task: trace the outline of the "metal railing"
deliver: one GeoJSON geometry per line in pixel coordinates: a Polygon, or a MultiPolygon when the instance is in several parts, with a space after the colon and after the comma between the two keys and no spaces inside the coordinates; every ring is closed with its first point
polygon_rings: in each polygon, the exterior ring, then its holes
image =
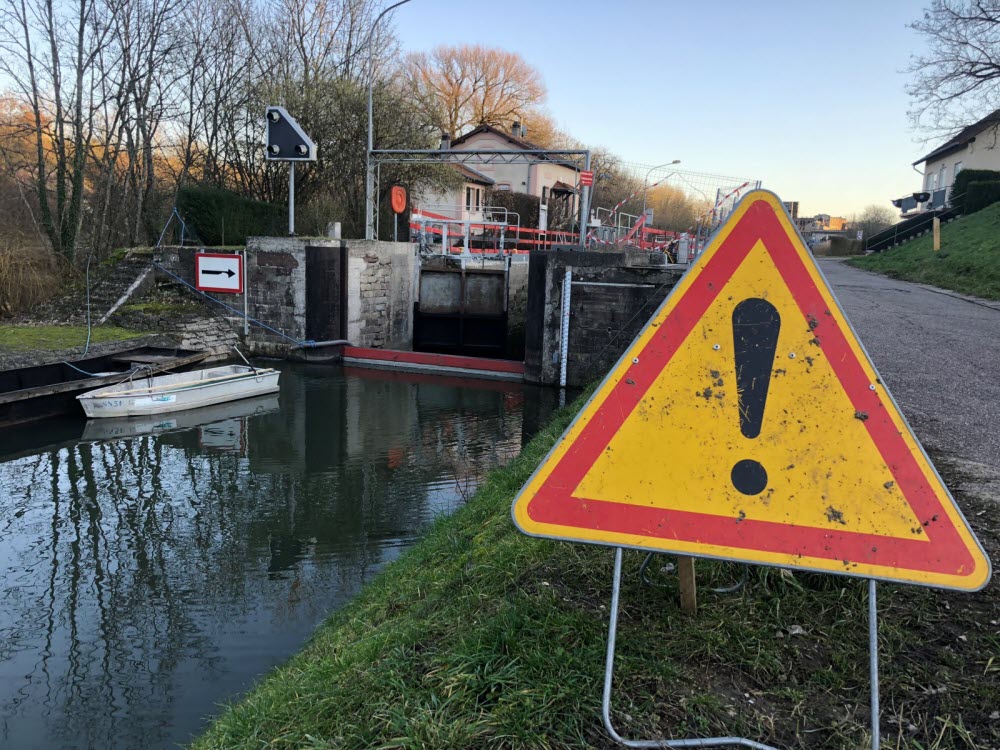
{"type": "Polygon", "coordinates": [[[929,211],[902,221],[885,230],[871,237],[865,241],[865,253],[872,253],[882,252],[912,239],[930,230],[934,219],[937,218],[944,223],[960,215],[957,208],[943,208],[929,211]]]}

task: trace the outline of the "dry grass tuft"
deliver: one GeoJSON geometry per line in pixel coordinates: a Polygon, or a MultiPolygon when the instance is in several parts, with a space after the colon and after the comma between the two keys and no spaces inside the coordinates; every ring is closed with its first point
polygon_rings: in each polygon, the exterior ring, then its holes
{"type": "Polygon", "coordinates": [[[64,275],[61,271],[60,264],[55,254],[46,248],[38,246],[22,245],[10,239],[0,239],[0,317],[9,316],[27,310],[53,296],[63,285],[64,275]]]}

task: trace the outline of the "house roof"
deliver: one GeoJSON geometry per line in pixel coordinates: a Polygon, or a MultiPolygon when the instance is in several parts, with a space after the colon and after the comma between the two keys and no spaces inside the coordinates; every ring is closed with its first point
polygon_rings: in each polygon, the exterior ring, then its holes
{"type": "MultiPolygon", "coordinates": [[[[455,139],[451,143],[452,147],[465,143],[473,137],[479,134],[485,133],[494,135],[504,139],[510,144],[522,150],[545,150],[544,147],[513,135],[493,126],[484,124],[477,127],[471,131],[455,139]]],[[[561,165],[566,167],[575,171],[581,171],[578,167],[560,162],[561,165]]],[[[539,159],[545,160],[549,158],[543,155],[539,155],[539,159]]]]}
{"type": "Polygon", "coordinates": [[[559,192],[574,193],[574,194],[579,192],[576,188],[564,182],[560,181],[556,181],[551,188],[552,192],[559,192]]]}
{"type": "Polygon", "coordinates": [[[962,149],[974,140],[976,136],[989,127],[995,127],[1000,125],[1000,110],[999,108],[977,122],[965,128],[941,145],[913,163],[914,166],[962,149]]]}
{"type": "Polygon", "coordinates": [[[495,185],[495,180],[488,176],[464,164],[452,164],[467,181],[490,186],[495,185]]]}

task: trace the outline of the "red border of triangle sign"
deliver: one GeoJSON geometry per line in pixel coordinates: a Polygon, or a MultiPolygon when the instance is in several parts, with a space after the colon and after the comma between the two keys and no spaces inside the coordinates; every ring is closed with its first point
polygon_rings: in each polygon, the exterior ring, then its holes
{"type": "Polygon", "coordinates": [[[971,591],[984,587],[991,576],[990,561],[882,381],[777,196],[759,189],[746,195],[570,425],[514,501],[511,514],[518,527],[529,535],[971,591]],[[771,336],[765,324],[738,335],[736,308],[748,300],[773,310],[781,325],[771,336]],[[739,431],[742,418],[722,418],[747,412],[763,380],[761,436],[739,431]],[[746,378],[739,335],[749,358],[770,350],[761,379],[746,378]],[[699,385],[706,362],[721,362],[710,373],[729,393],[699,385]],[[789,429],[797,402],[811,415],[796,432],[789,429]],[[678,452],[681,435],[698,439],[678,452]],[[790,452],[807,458],[801,463],[784,458],[790,452]],[[750,481],[738,473],[748,465],[750,481]]]}

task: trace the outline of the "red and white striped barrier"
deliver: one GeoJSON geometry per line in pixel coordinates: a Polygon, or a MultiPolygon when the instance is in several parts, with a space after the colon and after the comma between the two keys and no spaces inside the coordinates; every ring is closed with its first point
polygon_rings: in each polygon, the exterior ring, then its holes
{"type": "MultiPolygon", "coordinates": [[[[644,185],[625,198],[613,207],[608,217],[609,223],[611,221],[619,209],[626,203],[634,198],[642,192],[650,190],[667,181],[675,174],[671,173],[670,175],[648,186],[644,185]]],[[[612,221],[609,225],[613,225],[612,221]]]]}

